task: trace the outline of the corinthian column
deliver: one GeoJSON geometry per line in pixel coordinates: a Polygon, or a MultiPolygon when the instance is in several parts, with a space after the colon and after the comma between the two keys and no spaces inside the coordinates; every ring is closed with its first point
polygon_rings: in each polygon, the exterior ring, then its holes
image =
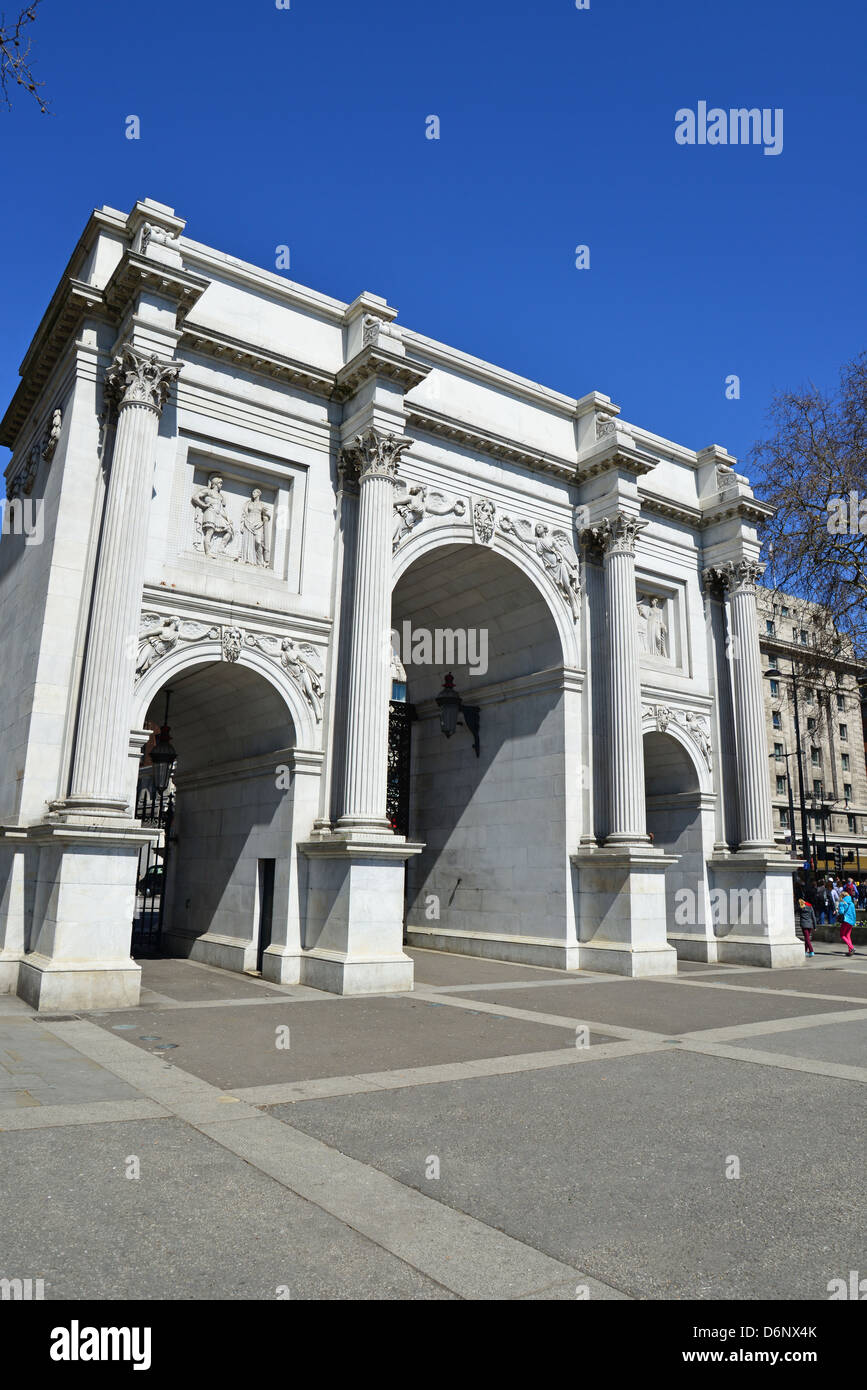
{"type": "Polygon", "coordinates": [[[609,651],[610,807],[610,827],[605,845],[635,844],[647,842],[638,637],[636,619],[636,595],[634,561],[636,535],[648,524],[630,514],[619,510],[592,530],[593,539],[603,547],[609,651]]]}
{"type": "Polygon", "coordinates": [[[359,435],[343,453],[344,463],[358,475],[360,490],[347,717],[346,766],[343,813],[337,825],[343,829],[383,831],[390,829],[386,814],[388,735],[391,659],[390,645],[393,497],[400,457],[413,441],[371,428],[359,435]]]}
{"type": "Polygon", "coordinates": [[[768,771],[768,753],[756,602],[756,583],[765,567],[754,561],[743,559],[722,566],[718,574],[728,590],[732,641],[731,652],[733,674],[738,780],[738,799],[740,819],[740,850],[775,848],[768,771]]]}
{"type": "Polygon", "coordinates": [[[106,401],[117,404],[118,420],[109,479],[89,630],[72,780],[66,805],[106,812],[124,812],[129,801],[125,789],[128,780],[131,694],[133,686],[133,663],[129,660],[131,641],[138,632],[147,540],[147,529],[159,419],[171,385],[180,372],[180,364],[163,361],[126,343],[105,376],[106,401]]]}

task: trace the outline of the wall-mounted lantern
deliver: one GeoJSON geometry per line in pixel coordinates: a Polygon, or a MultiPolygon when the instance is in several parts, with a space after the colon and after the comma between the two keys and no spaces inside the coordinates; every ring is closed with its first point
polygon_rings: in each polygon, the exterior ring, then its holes
{"type": "Polygon", "coordinates": [[[479,726],[480,722],[480,708],[466,705],[455,687],[453,674],[449,672],[444,677],[443,686],[436,699],[440,712],[440,728],[446,738],[450,738],[456,730],[459,714],[463,714],[463,722],[473,735],[473,745],[476,756],[480,756],[479,726]]]}

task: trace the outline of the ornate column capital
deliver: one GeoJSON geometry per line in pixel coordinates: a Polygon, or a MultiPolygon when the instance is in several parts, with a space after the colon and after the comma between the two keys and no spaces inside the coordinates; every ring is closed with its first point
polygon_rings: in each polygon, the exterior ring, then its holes
{"type": "Polygon", "coordinates": [[[623,554],[634,556],[636,537],[649,523],[634,515],[618,509],[613,514],[603,517],[599,524],[585,528],[581,537],[583,545],[600,549],[606,554],[623,554]]]}
{"type": "Polygon", "coordinates": [[[371,427],[355,437],[352,442],[341,450],[340,467],[348,482],[357,479],[361,483],[369,477],[385,477],[395,480],[402,456],[411,446],[413,441],[390,433],[385,433],[375,427],[371,427]]]}
{"type": "Polygon", "coordinates": [[[765,564],[744,558],[735,561],[727,562],[712,572],[719,577],[719,581],[731,594],[740,593],[748,593],[754,595],[757,582],[765,570],[765,564]]]}
{"type": "Polygon", "coordinates": [[[125,342],[106,374],[104,388],[107,401],[115,405],[118,411],[130,405],[144,406],[160,415],[168,397],[171,386],[178,378],[182,364],[159,359],[156,354],[147,354],[125,342]]]}

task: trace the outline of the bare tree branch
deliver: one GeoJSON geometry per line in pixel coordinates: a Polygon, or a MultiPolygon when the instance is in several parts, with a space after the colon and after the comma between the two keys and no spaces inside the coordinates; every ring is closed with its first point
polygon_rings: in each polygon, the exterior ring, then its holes
{"type": "Polygon", "coordinates": [[[30,63],[31,40],[25,32],[26,27],[35,21],[37,8],[42,0],[32,0],[20,12],[14,24],[7,25],[5,15],[0,16],[0,98],[9,110],[12,106],[10,90],[13,85],[21,86],[33,95],[42,113],[49,114],[48,104],[39,90],[45,84],[35,80],[30,63]]]}

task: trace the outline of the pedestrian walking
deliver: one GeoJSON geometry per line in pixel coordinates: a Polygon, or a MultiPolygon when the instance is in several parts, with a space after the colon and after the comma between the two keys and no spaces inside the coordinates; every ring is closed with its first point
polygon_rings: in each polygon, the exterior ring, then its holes
{"type": "Polygon", "coordinates": [[[804,941],[805,955],[812,958],[815,954],[812,943],[812,933],[816,925],[816,915],[814,906],[807,895],[812,891],[804,889],[805,896],[800,896],[797,901],[796,928],[797,935],[804,941]]]}
{"type": "Polygon", "coordinates": [[[852,929],[856,924],[856,912],[854,902],[847,891],[843,888],[838,906],[838,918],[840,925],[841,942],[847,947],[847,956],[852,956],[854,952],[851,934],[852,929]]]}

